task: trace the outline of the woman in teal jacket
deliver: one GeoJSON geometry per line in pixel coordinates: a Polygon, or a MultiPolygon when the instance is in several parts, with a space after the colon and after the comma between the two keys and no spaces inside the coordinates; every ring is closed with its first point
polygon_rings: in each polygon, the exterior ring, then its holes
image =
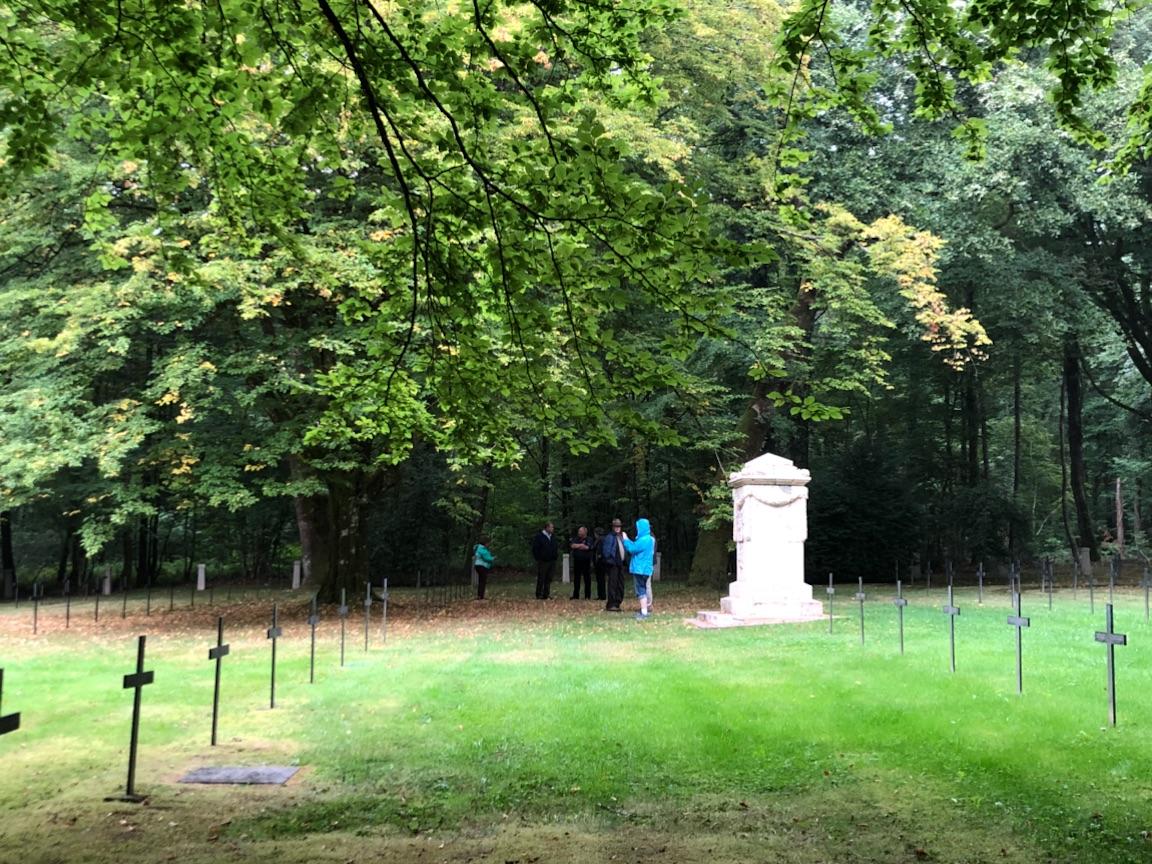
{"type": "Polygon", "coordinates": [[[477,600],[484,600],[487,578],[495,556],[486,548],[490,541],[487,536],[483,535],[479,538],[480,542],[474,547],[474,558],[473,565],[477,575],[477,600]]]}
{"type": "Polygon", "coordinates": [[[640,611],[636,617],[639,621],[649,618],[647,584],[653,572],[653,564],[655,548],[655,539],[651,533],[649,520],[640,517],[636,524],[636,540],[630,540],[625,533],[623,540],[624,547],[629,554],[629,572],[633,575],[636,593],[640,606],[640,611]]]}

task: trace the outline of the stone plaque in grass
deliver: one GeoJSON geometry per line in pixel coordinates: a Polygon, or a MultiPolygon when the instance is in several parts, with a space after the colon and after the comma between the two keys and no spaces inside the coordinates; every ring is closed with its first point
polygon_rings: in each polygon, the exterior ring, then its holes
{"type": "Polygon", "coordinates": [[[194,769],[177,782],[186,783],[238,785],[283,785],[298,772],[299,766],[258,765],[260,766],[210,766],[194,769]]]}

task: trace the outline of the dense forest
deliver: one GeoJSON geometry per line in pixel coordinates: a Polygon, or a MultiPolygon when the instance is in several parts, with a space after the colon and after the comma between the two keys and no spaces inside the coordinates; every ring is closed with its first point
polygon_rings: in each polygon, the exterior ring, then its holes
{"type": "Polygon", "coordinates": [[[728,565],[727,474],[763,451],[781,454],[812,471],[807,558],[811,572],[887,579],[901,566],[1070,557],[1072,548],[1142,557],[1152,464],[1147,432],[1152,415],[1152,172],[1143,147],[1152,13],[1108,14],[1089,3],[1076,30],[1041,18],[1004,35],[992,5],[813,3],[783,9],[772,0],[411,5],[400,3],[123,3],[0,5],[0,181],[0,549],[5,581],[82,584],[107,567],[126,586],[184,581],[201,561],[226,578],[282,579],[300,557],[312,584],[330,595],[369,576],[411,584],[419,570],[465,569],[474,538],[487,532],[500,565],[525,566],[530,535],[548,518],[560,531],[649,517],[670,573],[722,583],[728,565]],[[937,39],[921,42],[915,11],[931,8],[937,39]]]}

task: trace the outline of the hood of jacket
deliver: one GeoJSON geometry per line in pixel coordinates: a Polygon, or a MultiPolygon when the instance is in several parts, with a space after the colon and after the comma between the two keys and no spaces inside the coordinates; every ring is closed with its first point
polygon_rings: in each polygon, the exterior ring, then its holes
{"type": "Polygon", "coordinates": [[[641,518],[637,520],[636,527],[636,537],[639,539],[647,536],[651,533],[649,520],[645,518],[641,518]]]}

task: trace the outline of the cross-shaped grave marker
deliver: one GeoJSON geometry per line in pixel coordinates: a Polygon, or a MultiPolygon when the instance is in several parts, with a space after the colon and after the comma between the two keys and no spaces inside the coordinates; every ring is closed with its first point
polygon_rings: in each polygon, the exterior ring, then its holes
{"type": "Polygon", "coordinates": [[[340,666],[343,667],[345,660],[345,647],[346,621],[349,610],[346,601],[346,589],[341,588],[341,601],[338,612],[341,622],[340,662],[340,666]]]}
{"type": "Polygon", "coordinates": [[[1088,577],[1090,604],[1090,613],[1094,615],[1094,599],[1095,577],[1095,570],[1090,566],[1088,577]]]}
{"type": "Polygon", "coordinates": [[[310,657],[310,683],[314,683],[315,658],[316,636],[316,629],[319,619],[317,612],[317,596],[314,594],[311,601],[311,610],[307,621],[310,626],[311,634],[310,657]]]}
{"type": "Polygon", "coordinates": [[[898,615],[899,634],[900,654],[904,655],[904,609],[908,603],[907,599],[903,598],[902,593],[902,582],[898,578],[897,583],[897,595],[893,602],[897,609],[898,615]]]}
{"type": "Polygon", "coordinates": [[[1030,626],[1030,618],[1021,616],[1021,595],[1017,590],[1012,597],[1014,614],[1007,618],[1007,624],[1016,628],[1016,668],[1017,690],[1018,694],[1022,693],[1022,629],[1030,626]]]}
{"type": "Polygon", "coordinates": [[[947,604],[943,608],[943,612],[949,616],[950,646],[950,668],[953,673],[956,671],[955,650],[955,621],[961,610],[953,604],[953,590],[949,586],[947,604]]]}
{"type": "Polygon", "coordinates": [[[380,597],[382,604],[382,641],[386,643],[387,635],[387,621],[389,594],[388,589],[388,580],[385,576],[382,581],[382,591],[380,597]]]}
{"type": "Polygon", "coordinates": [[[1051,559],[1045,558],[1043,562],[1043,574],[1044,584],[1047,594],[1048,608],[1051,612],[1053,605],[1054,583],[1055,578],[1054,571],[1054,565],[1051,559]]]}
{"type": "Polygon", "coordinates": [[[370,618],[372,602],[371,593],[371,584],[369,580],[366,584],[366,592],[364,602],[365,625],[364,626],[364,649],[366,653],[369,648],[369,636],[370,618]]]}
{"type": "Polygon", "coordinates": [[[865,642],[864,603],[866,596],[863,590],[863,582],[862,577],[858,577],[858,592],[853,596],[859,603],[860,631],[860,638],[862,646],[865,642]]]}
{"type": "Polygon", "coordinates": [[[277,604],[273,604],[272,623],[266,632],[267,638],[271,640],[271,678],[270,701],[270,708],[274,710],[275,704],[275,691],[276,659],[277,639],[282,633],[282,629],[278,625],[278,613],[277,604]]]}
{"type": "Polygon", "coordinates": [[[222,659],[230,653],[230,645],[223,643],[223,617],[218,617],[218,636],[216,646],[210,649],[208,656],[210,660],[215,660],[215,676],[211,733],[211,746],[216,746],[217,742],[218,710],[219,705],[222,659]]]}
{"type": "Polygon", "coordinates": [[[1119,570],[1119,556],[1115,555],[1109,559],[1109,603],[1113,603],[1114,599],[1114,590],[1119,570]]]}
{"type": "Polygon", "coordinates": [[[978,581],[978,605],[982,605],[983,599],[984,575],[985,577],[984,565],[982,561],[981,561],[978,567],[977,573],[978,581]]]}
{"type": "Polygon", "coordinates": [[[138,795],[135,790],[136,761],[138,746],[142,688],[154,682],[154,671],[144,671],[144,663],[146,636],[140,634],[138,641],[136,672],[123,676],[123,689],[134,689],[134,694],[127,781],[125,796],[114,800],[138,802],[143,800],[143,796],[138,795]]]}
{"type": "Polygon", "coordinates": [[[828,586],[826,590],[828,597],[828,606],[829,634],[833,633],[833,609],[835,592],[835,588],[833,582],[833,575],[830,571],[828,578],[828,586]]]}
{"type": "MultiPolygon", "coordinates": [[[[5,716],[0,714],[0,735],[10,733],[19,729],[20,723],[20,714],[16,713],[5,716]]],[[[0,704],[2,704],[3,684],[3,669],[0,667],[0,704]]]]}
{"type": "Polygon", "coordinates": [[[1125,634],[1116,633],[1114,629],[1113,612],[1113,606],[1110,602],[1106,607],[1106,630],[1095,632],[1095,640],[1107,646],[1107,688],[1109,703],[1109,720],[1111,725],[1116,726],[1116,704],[1114,650],[1117,645],[1127,645],[1127,638],[1125,634]]]}

